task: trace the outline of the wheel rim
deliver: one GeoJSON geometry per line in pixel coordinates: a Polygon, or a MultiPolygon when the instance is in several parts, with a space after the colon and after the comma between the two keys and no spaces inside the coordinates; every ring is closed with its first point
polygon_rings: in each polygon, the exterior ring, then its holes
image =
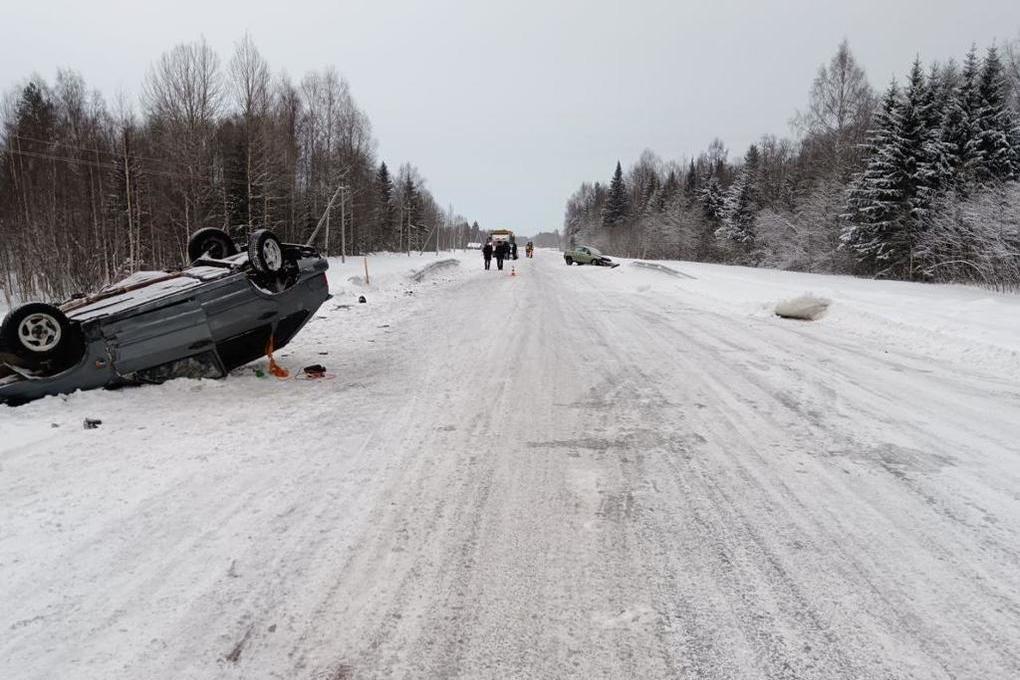
{"type": "Polygon", "coordinates": [[[51,350],[59,344],[62,334],[59,322],[52,315],[41,313],[34,313],[22,320],[18,327],[18,335],[20,343],[27,349],[34,352],[46,352],[51,350]]]}
{"type": "Polygon", "coordinates": [[[267,239],[262,246],[262,253],[265,264],[269,271],[277,271],[281,268],[283,259],[282,252],[278,243],[272,239],[267,239]]]}

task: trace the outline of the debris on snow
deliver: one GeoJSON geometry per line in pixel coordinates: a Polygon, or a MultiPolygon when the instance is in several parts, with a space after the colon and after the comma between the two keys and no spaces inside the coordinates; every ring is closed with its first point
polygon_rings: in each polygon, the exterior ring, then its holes
{"type": "Polygon", "coordinates": [[[358,302],[361,304],[363,304],[367,303],[367,300],[365,296],[361,295],[360,297],[359,295],[358,302]]]}
{"type": "Polygon", "coordinates": [[[102,420],[88,418],[86,417],[83,422],[83,429],[96,429],[102,424],[102,420]]]}
{"type": "Polygon", "coordinates": [[[806,294],[795,298],[784,300],[777,304],[774,311],[776,315],[784,318],[811,321],[819,319],[824,315],[831,303],[830,300],[810,294],[806,294]]]}
{"type": "Polygon", "coordinates": [[[240,660],[241,654],[245,646],[251,637],[253,631],[254,625],[250,625],[242,638],[228,654],[224,658],[228,661],[235,664],[240,660]]]}

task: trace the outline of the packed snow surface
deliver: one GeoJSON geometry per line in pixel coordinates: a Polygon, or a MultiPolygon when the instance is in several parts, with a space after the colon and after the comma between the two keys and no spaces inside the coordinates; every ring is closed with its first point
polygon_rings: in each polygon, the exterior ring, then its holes
{"type": "Polygon", "coordinates": [[[457,254],[462,263],[412,280],[435,256],[370,257],[368,285],[360,257],[334,263],[329,275],[335,297],[277,358],[286,368],[325,364],[327,379],[281,381],[245,367],[223,381],[175,381],[159,386],[52,397],[0,413],[0,677],[12,679],[263,678],[990,678],[1020,676],[1020,298],[971,288],[870,281],[686,263],[663,263],[696,278],[683,280],[648,268],[565,267],[559,253],[541,250],[509,271],[483,271],[479,252],[457,254]],[[809,291],[832,301],[828,314],[808,325],[774,317],[776,304],[809,291]],[[103,420],[96,429],[83,429],[84,418],[103,420]]]}

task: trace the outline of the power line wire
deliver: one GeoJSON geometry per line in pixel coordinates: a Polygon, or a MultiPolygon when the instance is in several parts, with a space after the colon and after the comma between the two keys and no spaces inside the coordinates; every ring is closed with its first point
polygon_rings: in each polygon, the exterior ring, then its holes
{"type": "MultiPolygon", "coordinates": [[[[124,157],[121,153],[92,148],[77,146],[60,142],[40,140],[20,135],[10,135],[10,137],[25,141],[61,147],[94,154],[102,154],[110,156],[119,161],[124,157]]],[[[116,169],[121,166],[106,162],[62,156],[47,155],[50,160],[64,160],[84,165],[90,164],[96,167],[106,167],[110,169],[116,169]]],[[[218,176],[202,174],[198,175],[190,175],[167,170],[159,170],[143,167],[143,171],[153,174],[159,174],[187,178],[194,178],[215,180],[218,176]]],[[[171,163],[166,159],[158,159],[129,153],[129,158],[133,160],[145,161],[165,165],[171,163]]],[[[220,176],[239,181],[247,181],[247,175],[223,169],[220,172],[220,176]]],[[[18,148],[13,148],[8,144],[6,151],[10,153],[31,156],[36,153],[41,159],[43,152],[31,152],[18,148]]]]}

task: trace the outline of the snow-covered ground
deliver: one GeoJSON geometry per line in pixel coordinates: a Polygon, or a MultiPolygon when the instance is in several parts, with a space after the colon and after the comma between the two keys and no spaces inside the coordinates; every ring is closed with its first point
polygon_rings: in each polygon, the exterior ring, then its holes
{"type": "Polygon", "coordinates": [[[702,298],[697,303],[758,317],[771,317],[776,302],[810,292],[833,302],[823,325],[861,344],[919,353],[938,361],[948,361],[966,368],[987,367],[990,372],[1006,371],[1020,379],[1020,295],[996,293],[980,288],[958,285],[926,285],[895,281],[876,281],[845,276],[820,275],[688,262],[657,262],[693,276],[697,279],[677,282],[652,272],[642,272],[645,284],[702,298]]]}
{"type": "Polygon", "coordinates": [[[380,256],[370,259],[371,286],[364,285],[360,258],[329,271],[334,298],[278,358],[290,369],[322,362],[333,375],[323,381],[260,379],[249,367],[222,381],[176,381],[161,386],[74,394],[0,412],[0,678],[325,678],[400,677],[754,678],[1020,678],[1020,310],[1017,297],[978,290],[668,262],[696,279],[678,278],[627,263],[616,269],[565,266],[558,253],[542,250],[510,272],[483,271],[477,251],[454,256],[463,262],[411,278],[435,257],[380,256]],[[776,302],[809,292],[832,301],[827,314],[815,322],[787,321],[771,314],[776,302]],[[85,417],[103,419],[98,429],[82,429],[85,417]]]}

